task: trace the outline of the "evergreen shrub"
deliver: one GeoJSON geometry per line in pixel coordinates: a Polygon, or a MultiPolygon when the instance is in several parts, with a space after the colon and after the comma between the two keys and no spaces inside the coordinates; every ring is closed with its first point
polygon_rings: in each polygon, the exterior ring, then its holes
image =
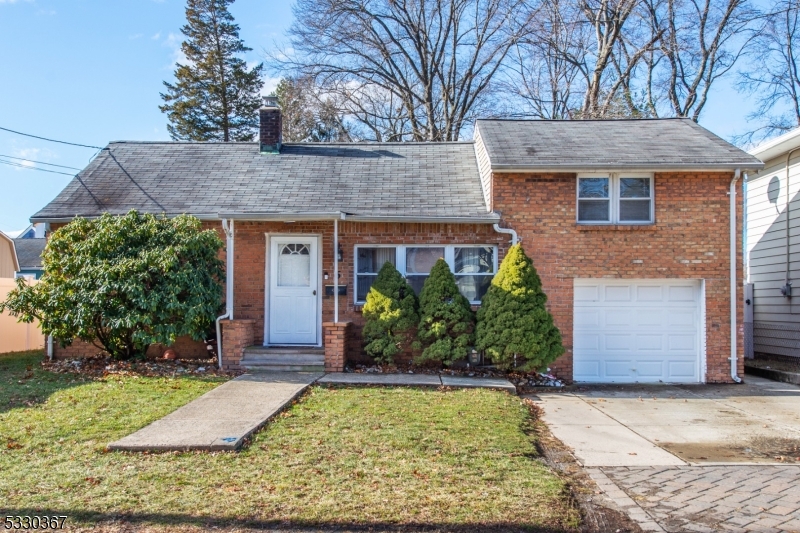
{"type": "Polygon", "coordinates": [[[468,300],[460,293],[455,278],[448,265],[443,259],[439,259],[431,271],[430,276],[426,279],[420,295],[420,321],[417,333],[416,347],[422,349],[422,353],[416,358],[416,362],[437,361],[447,365],[467,357],[474,343],[475,315],[468,300]]]}
{"type": "Polygon", "coordinates": [[[419,307],[417,296],[404,278],[391,263],[386,262],[381,269],[367,296],[362,312],[366,323],[363,330],[363,336],[365,344],[365,351],[379,363],[391,363],[396,355],[408,349],[414,336],[414,331],[419,321],[418,311],[419,307]]]}
{"type": "Polygon", "coordinates": [[[525,253],[521,245],[517,244],[511,247],[483,300],[477,316],[476,347],[486,353],[497,366],[508,369],[514,367],[524,371],[539,370],[552,362],[564,352],[561,335],[545,305],[547,298],[542,289],[542,283],[531,260],[525,253]]]}

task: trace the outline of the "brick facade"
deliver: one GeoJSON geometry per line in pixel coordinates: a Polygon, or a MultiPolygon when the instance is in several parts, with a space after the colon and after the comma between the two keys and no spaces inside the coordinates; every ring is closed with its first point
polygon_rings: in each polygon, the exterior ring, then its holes
{"type": "MultiPolygon", "coordinates": [[[[570,379],[572,371],[573,278],[663,279],[668,278],[701,279],[705,281],[707,382],[730,382],[730,271],[729,188],[733,173],[655,173],[655,224],[648,226],[583,226],[576,224],[576,174],[494,174],[493,179],[494,208],[502,217],[502,225],[516,230],[527,253],[535,264],[548,297],[548,305],[562,334],[566,352],[551,368],[560,376],[570,379]]],[[[740,180],[737,195],[737,274],[742,279],[742,196],[740,180]]],[[[743,353],[742,311],[739,305],[738,353],[743,353]]],[[[743,359],[739,357],[739,373],[743,374],[743,359]]],[[[741,301],[742,283],[737,281],[741,301]]]]}
{"type": "Polygon", "coordinates": [[[325,352],[324,365],[326,372],[343,372],[347,359],[348,343],[352,322],[326,322],[323,323],[324,339],[324,348],[325,352]]]}
{"type": "Polygon", "coordinates": [[[222,338],[222,370],[239,370],[241,361],[244,355],[244,349],[254,344],[254,333],[256,329],[256,321],[247,319],[237,319],[233,320],[224,320],[220,321],[222,338]]]}

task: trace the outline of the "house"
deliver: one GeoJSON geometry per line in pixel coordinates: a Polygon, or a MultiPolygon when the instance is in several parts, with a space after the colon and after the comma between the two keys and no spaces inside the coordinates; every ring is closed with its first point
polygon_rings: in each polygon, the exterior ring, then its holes
{"type": "Polygon", "coordinates": [[[16,277],[26,277],[39,280],[43,273],[42,254],[46,245],[46,238],[16,238],[14,242],[15,247],[19,264],[19,268],[16,273],[16,277]]]}
{"type": "Polygon", "coordinates": [[[747,292],[745,308],[748,312],[746,327],[752,328],[753,352],[757,355],[800,358],[800,294],[800,283],[793,287],[800,277],[797,255],[800,251],[800,239],[797,221],[800,216],[800,171],[798,165],[800,154],[800,129],[796,129],[754,148],[750,153],[765,163],[765,168],[757,173],[750,173],[746,182],[746,260],[747,292]]]}
{"type": "MultiPolygon", "coordinates": [[[[262,109],[259,143],[112,142],[49,204],[31,219],[56,229],[77,215],[88,217],[137,209],[143,212],[195,215],[226,239],[227,288],[225,313],[219,320],[222,340],[220,364],[227,368],[254,367],[306,368],[324,364],[327,370],[341,370],[345,361],[361,358],[362,305],[369,287],[384,261],[392,261],[418,291],[436,259],[443,256],[453,270],[462,291],[477,307],[511,242],[521,241],[537,268],[567,352],[551,367],[562,378],[591,382],[732,382],[743,371],[741,326],[742,218],[741,173],[760,169],[764,164],[688,120],[527,121],[478,120],[472,142],[339,144],[281,143],[281,111],[269,100],[262,109]]],[[[81,351],[75,345],[55,355],[81,351]]]]}
{"type": "Polygon", "coordinates": [[[16,250],[14,244],[14,240],[9,237],[4,233],[0,231],[0,278],[14,278],[16,273],[19,269],[19,264],[16,250]]]}

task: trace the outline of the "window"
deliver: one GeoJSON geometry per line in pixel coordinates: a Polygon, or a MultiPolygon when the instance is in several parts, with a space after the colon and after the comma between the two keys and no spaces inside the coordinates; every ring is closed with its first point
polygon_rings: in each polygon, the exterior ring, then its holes
{"type": "Polygon", "coordinates": [[[653,184],[653,177],[645,175],[629,175],[612,174],[604,176],[588,175],[578,177],[577,192],[577,222],[584,224],[607,224],[611,223],[628,224],[645,224],[652,223],[654,219],[653,184]]]}
{"type": "Polygon", "coordinates": [[[379,271],[387,261],[396,267],[396,247],[357,247],[356,252],[357,263],[356,276],[356,299],[361,302],[365,301],[367,294],[379,271]]]}
{"type": "Polygon", "coordinates": [[[364,303],[370,288],[382,266],[387,262],[391,263],[404,275],[415,292],[419,294],[434,265],[439,258],[444,258],[454,273],[460,292],[472,303],[477,304],[485,294],[497,269],[497,255],[496,246],[443,246],[439,245],[411,246],[393,246],[357,246],[355,252],[357,263],[355,278],[356,289],[355,293],[356,303],[364,303]]]}

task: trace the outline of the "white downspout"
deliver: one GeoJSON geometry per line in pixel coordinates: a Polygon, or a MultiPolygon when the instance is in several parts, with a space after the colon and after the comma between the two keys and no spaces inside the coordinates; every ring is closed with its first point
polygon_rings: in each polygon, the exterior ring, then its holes
{"type": "Polygon", "coordinates": [[[230,219],[230,225],[227,219],[222,219],[222,224],[223,230],[226,236],[226,312],[216,319],[217,350],[218,352],[218,367],[222,370],[222,341],[220,321],[227,318],[232,321],[234,317],[233,306],[234,254],[234,221],[230,219]]]}
{"type": "Polygon", "coordinates": [[[511,234],[511,242],[512,246],[517,244],[518,238],[516,231],[512,229],[501,228],[499,224],[494,224],[493,227],[496,232],[504,234],[511,234]]]}
{"type": "Polygon", "coordinates": [[[730,333],[731,347],[730,366],[731,378],[737,383],[741,383],[742,379],[738,376],[737,367],[737,334],[736,330],[737,326],[737,290],[736,267],[737,252],[736,217],[736,183],[740,177],[741,171],[737,168],[731,181],[730,186],[730,256],[730,333]]]}
{"type": "Polygon", "coordinates": [[[52,335],[48,335],[47,338],[47,356],[50,361],[54,360],[53,359],[54,352],[53,351],[53,339],[52,335]]]}
{"type": "Polygon", "coordinates": [[[339,288],[338,277],[339,271],[338,248],[338,219],[334,219],[334,241],[333,245],[334,259],[334,285],[333,289],[334,301],[334,323],[339,323],[339,303],[338,292],[339,288]]]}

